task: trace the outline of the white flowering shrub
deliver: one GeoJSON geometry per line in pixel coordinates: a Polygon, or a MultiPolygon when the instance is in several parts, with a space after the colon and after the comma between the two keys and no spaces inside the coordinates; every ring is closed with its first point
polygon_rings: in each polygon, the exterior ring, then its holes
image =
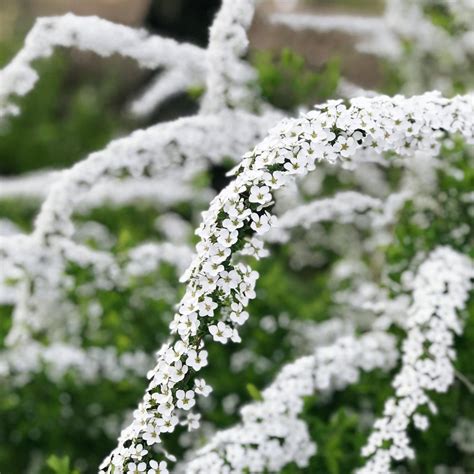
{"type": "MultiPolygon", "coordinates": [[[[38,20],[17,55],[0,71],[0,118],[5,129],[23,109],[19,97],[31,93],[39,79],[35,60],[50,56],[56,47],[78,48],[106,56],[118,54],[135,60],[142,67],[161,71],[148,89],[129,106],[134,116],[147,116],[169,98],[196,87],[205,87],[197,114],[137,130],[112,142],[68,168],[1,180],[0,200],[6,215],[0,222],[0,299],[1,311],[0,392],[1,427],[0,470],[15,471],[15,455],[25,472],[45,472],[48,454],[68,455],[79,472],[121,473],[378,472],[437,472],[448,467],[469,473],[474,467],[469,441],[474,371],[468,350],[474,338],[471,292],[474,275],[472,238],[473,194],[474,94],[443,97],[438,91],[426,92],[419,74],[432,74],[419,58],[441,54],[438,43],[416,39],[432,29],[449,40],[449,52],[462,54],[468,68],[470,26],[464,15],[469,6],[446,2],[446,21],[459,21],[459,28],[441,30],[425,17],[433,13],[424,2],[389,3],[383,21],[368,19],[356,24],[358,35],[376,35],[379,51],[402,47],[406,34],[414,41],[415,72],[407,69],[403,91],[417,90],[419,95],[390,97],[360,90],[360,98],[326,100],[292,119],[262,97],[258,72],[245,59],[256,0],[224,0],[213,22],[206,50],[91,17],[63,16],[38,20]],[[24,199],[37,204],[38,212],[29,230],[7,217],[9,204],[24,199]],[[405,8],[421,21],[419,29],[399,30],[414,24],[392,20],[405,8]],[[226,185],[215,178],[223,168],[227,173],[226,185]]],[[[346,19],[315,23],[319,29],[347,28],[346,19]]],[[[69,472],[69,463],[51,457],[50,468],[69,472]]],[[[341,81],[340,94],[353,96],[354,88],[341,81]]],[[[407,56],[399,51],[390,60],[405,65],[407,56]]],[[[278,18],[274,20],[299,25],[305,18],[278,18]]],[[[444,80],[445,69],[432,78],[444,80]]],[[[449,77],[451,86],[463,75],[449,77]]]]}

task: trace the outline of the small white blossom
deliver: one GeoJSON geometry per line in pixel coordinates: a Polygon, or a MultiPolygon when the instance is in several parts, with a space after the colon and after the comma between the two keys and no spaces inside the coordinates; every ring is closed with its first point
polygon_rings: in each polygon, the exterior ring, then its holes
{"type": "Polygon", "coordinates": [[[232,334],[232,330],[226,324],[221,321],[216,324],[218,325],[213,325],[209,326],[209,331],[215,341],[225,344],[231,336],[232,334]]]}
{"type": "Polygon", "coordinates": [[[196,402],[194,396],[194,391],[192,390],[188,390],[186,391],[182,390],[178,390],[176,393],[177,402],[176,403],[177,407],[185,410],[189,410],[194,406],[196,402]]]}
{"type": "Polygon", "coordinates": [[[260,215],[256,213],[252,213],[251,217],[252,219],[251,227],[257,234],[261,235],[267,232],[270,230],[271,220],[269,216],[265,214],[261,215],[260,215]]]}
{"type": "Polygon", "coordinates": [[[261,186],[253,185],[250,190],[249,201],[253,203],[264,204],[268,203],[272,200],[272,196],[270,192],[270,188],[267,186],[261,186]]]}
{"type": "Polygon", "coordinates": [[[208,362],[207,359],[208,355],[207,351],[203,350],[199,351],[199,352],[193,349],[188,352],[187,360],[186,361],[186,365],[192,368],[196,371],[199,371],[202,367],[206,366],[208,362]]]}
{"type": "Polygon", "coordinates": [[[167,465],[166,461],[161,461],[159,464],[158,462],[154,460],[150,460],[149,463],[149,469],[146,474],[169,474],[169,470],[167,469],[167,465]]]}
{"type": "Polygon", "coordinates": [[[212,389],[212,387],[206,383],[204,379],[196,379],[195,382],[195,389],[194,387],[195,392],[202,395],[206,397],[211,393],[212,389]]]}
{"type": "Polygon", "coordinates": [[[138,474],[142,473],[146,471],[146,464],[145,462],[141,462],[137,464],[132,462],[127,465],[128,469],[127,474],[138,474]]]}
{"type": "Polygon", "coordinates": [[[201,415],[199,414],[189,413],[187,417],[186,422],[188,429],[188,431],[192,431],[198,429],[200,425],[200,421],[201,415]]]}

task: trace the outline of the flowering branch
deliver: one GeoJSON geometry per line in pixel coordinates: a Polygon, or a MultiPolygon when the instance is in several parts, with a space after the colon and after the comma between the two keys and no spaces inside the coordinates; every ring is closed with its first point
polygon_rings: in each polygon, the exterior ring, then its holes
{"type": "Polygon", "coordinates": [[[166,432],[174,431],[176,423],[184,422],[194,404],[195,394],[203,392],[200,385],[192,385],[195,374],[207,363],[205,340],[208,334],[217,342],[239,341],[238,328],[249,316],[244,310],[250,299],[255,297],[254,287],[258,274],[235,258],[251,236],[265,234],[274,223],[274,218],[268,211],[273,202],[272,192],[286,184],[297,176],[302,176],[315,169],[317,160],[335,163],[353,155],[357,149],[371,147],[377,152],[392,151],[406,157],[419,150],[435,156],[439,150],[439,140],[447,133],[460,134],[469,141],[473,141],[473,126],[474,96],[469,96],[444,99],[437,94],[432,93],[408,99],[398,96],[394,98],[353,99],[348,107],[337,101],[322,105],[298,119],[285,120],[272,130],[267,138],[245,157],[235,171],[236,179],[212,201],[208,211],[203,214],[203,221],[197,232],[201,239],[197,247],[197,255],[183,279],[188,281],[187,288],[170,330],[178,336],[160,349],[156,367],[149,373],[150,384],[132,422],[121,434],[118,446],[100,467],[105,472],[121,471],[131,464],[142,463],[145,467],[154,460],[143,446],[159,443],[166,432]]]}
{"type": "Polygon", "coordinates": [[[462,334],[462,320],[459,313],[465,305],[474,277],[474,264],[469,258],[454,251],[448,247],[438,247],[419,268],[416,276],[412,283],[413,291],[413,302],[408,311],[408,334],[402,349],[402,367],[393,382],[395,396],[386,401],[383,416],[374,423],[374,430],[362,452],[368,459],[366,465],[357,472],[361,474],[384,474],[390,471],[392,462],[407,459],[413,459],[415,454],[410,445],[407,431],[412,422],[417,429],[426,430],[430,423],[424,411],[438,412],[429,396],[430,392],[444,393],[454,381],[455,373],[452,362],[455,358],[454,343],[454,336],[462,334]]]}

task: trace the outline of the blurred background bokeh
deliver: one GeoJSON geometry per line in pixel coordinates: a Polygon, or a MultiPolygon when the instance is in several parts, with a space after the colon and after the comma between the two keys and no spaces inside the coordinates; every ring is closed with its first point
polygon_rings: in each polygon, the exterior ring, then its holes
{"type": "MultiPolygon", "coordinates": [[[[154,77],[155,73],[138,68],[134,62],[117,56],[110,58],[98,58],[95,54],[70,50],[57,52],[52,60],[38,60],[41,80],[35,91],[22,101],[23,114],[10,122],[8,127],[1,130],[2,138],[0,145],[0,175],[12,175],[46,167],[60,167],[73,163],[90,151],[102,147],[114,135],[134,128],[192,113],[196,110],[195,102],[183,95],[172,99],[156,113],[139,122],[126,113],[127,106],[154,77]],[[17,140],[18,135],[26,127],[29,131],[30,140],[17,140]]],[[[293,91],[285,90],[284,84],[276,84],[270,69],[283,50],[290,51],[293,57],[287,57],[287,69],[303,68],[309,73],[320,73],[329,65],[340,68],[343,76],[363,87],[376,88],[382,86],[383,68],[374,57],[357,52],[352,35],[336,32],[296,31],[269,21],[270,14],[281,12],[305,12],[323,14],[339,13],[379,15],[383,10],[383,2],[376,0],[353,1],[349,0],[267,0],[260,2],[250,33],[250,56],[257,67],[263,73],[279,107],[288,108],[294,103],[306,103],[310,105],[319,98],[320,90],[315,93],[312,81],[300,85],[303,97],[292,97],[293,91]]],[[[0,66],[6,64],[20,47],[26,34],[37,17],[56,15],[72,12],[81,15],[97,15],[112,21],[146,29],[162,35],[204,46],[207,42],[209,25],[219,5],[219,0],[139,0],[132,2],[124,0],[2,0],[0,7],[0,66]]]]}

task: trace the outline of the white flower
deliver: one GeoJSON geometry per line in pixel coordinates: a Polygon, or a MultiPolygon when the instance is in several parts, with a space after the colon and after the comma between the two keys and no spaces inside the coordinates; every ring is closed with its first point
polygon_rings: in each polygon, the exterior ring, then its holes
{"type": "Polygon", "coordinates": [[[223,322],[221,321],[216,324],[218,325],[213,325],[209,326],[209,331],[215,341],[225,344],[232,335],[232,331],[230,327],[229,327],[223,322]]]}
{"type": "Polygon", "coordinates": [[[180,335],[185,336],[189,334],[195,335],[200,324],[200,322],[198,319],[197,313],[194,312],[186,315],[181,315],[179,322],[177,326],[177,330],[180,335]]]}
{"type": "Polygon", "coordinates": [[[212,317],[214,314],[214,310],[218,307],[217,303],[213,301],[211,297],[206,296],[203,301],[199,303],[199,315],[203,317],[208,316],[212,317]]]}
{"type": "Polygon", "coordinates": [[[130,455],[135,458],[140,459],[148,453],[149,452],[145,449],[144,449],[142,444],[136,444],[138,445],[133,445],[129,448],[130,450],[130,455]]]}
{"type": "Polygon", "coordinates": [[[157,408],[157,412],[166,417],[167,417],[171,414],[175,407],[172,401],[171,395],[169,395],[168,399],[164,401],[160,402],[157,408]]]}
{"type": "Polygon", "coordinates": [[[188,366],[193,368],[195,371],[199,371],[202,367],[206,366],[208,362],[207,359],[208,355],[207,351],[203,350],[198,352],[193,349],[188,352],[188,356],[186,362],[188,366]]]}
{"type": "Polygon", "coordinates": [[[128,469],[128,473],[126,474],[139,474],[146,471],[146,463],[144,462],[142,462],[138,464],[132,462],[127,465],[128,469]]]}
{"type": "Polygon", "coordinates": [[[249,315],[247,311],[236,312],[234,311],[230,313],[230,317],[231,321],[232,321],[239,325],[243,325],[247,320],[249,317],[249,315]]]}
{"type": "Polygon", "coordinates": [[[416,427],[421,430],[424,431],[429,427],[429,422],[427,417],[419,414],[415,414],[413,418],[414,423],[415,427],[416,427]]]}
{"type": "Polygon", "coordinates": [[[194,391],[192,390],[185,391],[180,389],[176,393],[176,397],[177,401],[176,403],[177,407],[185,410],[189,410],[194,406],[196,402],[194,396],[194,391]]]}
{"type": "Polygon", "coordinates": [[[231,270],[230,272],[226,271],[222,271],[219,275],[218,285],[225,293],[229,293],[231,289],[236,289],[241,280],[241,277],[236,270],[231,270]]]}
{"type": "Polygon", "coordinates": [[[223,227],[229,230],[230,231],[234,231],[243,226],[243,221],[241,218],[237,217],[233,217],[229,216],[229,217],[223,220],[222,223],[223,227]]]}
{"type": "Polygon", "coordinates": [[[151,397],[158,405],[163,404],[170,402],[172,398],[170,393],[162,394],[163,393],[154,392],[151,396],[151,397]]]}
{"type": "Polygon", "coordinates": [[[230,338],[232,342],[236,343],[240,343],[242,340],[239,334],[237,329],[233,327],[231,336],[230,338]]]}
{"type": "Polygon", "coordinates": [[[280,171],[275,171],[272,173],[267,172],[262,176],[263,180],[267,186],[271,187],[271,189],[276,190],[288,183],[289,180],[287,175],[280,171]]]}
{"type": "Polygon", "coordinates": [[[244,247],[241,251],[241,255],[248,255],[253,257],[258,260],[265,257],[269,256],[269,252],[264,246],[264,242],[257,238],[252,238],[245,243],[244,247]]]}
{"type": "Polygon", "coordinates": [[[166,461],[161,461],[158,465],[158,462],[154,460],[149,460],[149,465],[150,469],[148,470],[147,474],[169,474],[169,470],[167,469],[167,465],[166,461]]]}
{"type": "Polygon", "coordinates": [[[272,200],[272,196],[270,192],[270,188],[267,186],[261,186],[253,185],[250,190],[249,201],[253,203],[266,204],[272,200]]]}
{"type": "Polygon", "coordinates": [[[211,276],[217,276],[220,272],[224,270],[224,266],[220,263],[213,262],[209,260],[204,263],[203,268],[204,273],[205,273],[211,276]]]}
{"type": "Polygon", "coordinates": [[[340,135],[337,140],[333,146],[333,150],[340,153],[344,157],[348,157],[353,156],[357,148],[357,142],[352,137],[346,138],[340,135]]]}
{"type": "Polygon", "coordinates": [[[202,395],[206,397],[211,393],[212,389],[210,385],[206,384],[205,380],[203,379],[196,379],[195,382],[195,392],[202,395]]]}
{"type": "Polygon", "coordinates": [[[188,369],[187,365],[183,365],[181,361],[176,361],[175,364],[169,367],[168,371],[170,379],[176,382],[182,381],[188,371],[188,369]]]}
{"type": "Polygon", "coordinates": [[[201,415],[199,414],[189,413],[187,417],[186,423],[188,427],[188,431],[192,431],[198,429],[200,425],[199,419],[200,421],[201,415]]]}
{"type": "Polygon", "coordinates": [[[168,432],[173,432],[175,427],[179,422],[179,420],[177,416],[173,415],[171,416],[164,417],[162,418],[157,420],[157,423],[160,427],[161,432],[165,433],[168,432]]]}
{"type": "Polygon", "coordinates": [[[251,228],[258,234],[260,235],[266,233],[270,228],[271,221],[270,217],[266,214],[260,215],[256,213],[252,213],[251,216],[252,220],[251,224],[251,228]]]}
{"type": "Polygon", "coordinates": [[[238,238],[238,232],[237,230],[233,230],[231,231],[226,228],[221,228],[223,229],[220,229],[217,235],[217,241],[221,246],[225,248],[229,248],[237,242],[238,238]]]}
{"type": "Polygon", "coordinates": [[[288,161],[284,163],[284,167],[290,175],[291,174],[298,174],[302,175],[306,173],[306,169],[305,166],[307,162],[306,158],[301,155],[297,156],[293,156],[290,161],[288,161]]]}
{"type": "Polygon", "coordinates": [[[159,427],[154,425],[148,425],[145,433],[142,438],[146,441],[149,446],[160,442],[160,432],[161,432],[159,427]]]}

